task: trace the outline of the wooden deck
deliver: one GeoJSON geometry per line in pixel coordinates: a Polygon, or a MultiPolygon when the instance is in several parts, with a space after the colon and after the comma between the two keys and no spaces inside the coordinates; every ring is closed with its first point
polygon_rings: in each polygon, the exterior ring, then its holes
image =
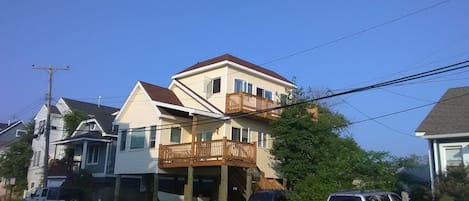
{"type": "MultiPolygon", "coordinates": [[[[279,105],[271,100],[265,98],[250,94],[242,92],[238,92],[236,93],[226,94],[226,113],[230,114],[237,113],[247,113],[256,111],[260,111],[268,109],[277,107],[279,105]]],[[[275,119],[279,117],[282,111],[278,110],[272,110],[254,115],[254,116],[269,119],[275,119]]]]}
{"type": "Polygon", "coordinates": [[[192,152],[192,144],[188,143],[168,145],[159,145],[159,159],[158,164],[160,168],[170,168],[194,166],[194,167],[203,166],[214,166],[225,165],[241,167],[256,167],[256,145],[254,144],[223,139],[221,140],[217,140],[202,142],[194,142],[194,149],[192,152]]]}

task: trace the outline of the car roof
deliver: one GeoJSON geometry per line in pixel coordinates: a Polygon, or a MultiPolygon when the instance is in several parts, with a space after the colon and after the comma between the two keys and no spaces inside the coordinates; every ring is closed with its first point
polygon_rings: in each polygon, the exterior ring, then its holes
{"type": "Polygon", "coordinates": [[[365,191],[349,191],[337,192],[330,195],[333,196],[348,196],[352,195],[354,196],[358,196],[363,195],[361,196],[377,195],[390,194],[394,194],[396,193],[383,191],[377,190],[367,190],[365,191]]]}

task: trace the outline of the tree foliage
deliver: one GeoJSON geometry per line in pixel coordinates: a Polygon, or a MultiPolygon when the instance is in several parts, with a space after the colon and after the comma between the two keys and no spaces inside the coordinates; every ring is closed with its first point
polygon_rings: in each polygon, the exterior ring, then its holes
{"type": "Polygon", "coordinates": [[[30,162],[32,155],[32,150],[31,145],[34,127],[34,123],[26,123],[26,129],[27,133],[18,140],[10,144],[7,150],[0,157],[0,177],[8,179],[13,178],[15,179],[15,183],[12,187],[13,192],[17,195],[21,194],[23,190],[27,188],[27,175],[30,162]]]}
{"type": "MultiPolygon", "coordinates": [[[[393,159],[388,153],[380,152],[365,151],[350,137],[341,135],[347,128],[349,122],[342,114],[335,112],[323,105],[317,105],[319,118],[315,121],[309,108],[316,107],[312,104],[300,104],[295,106],[285,108],[282,112],[281,117],[272,123],[272,134],[275,139],[271,153],[278,162],[277,168],[289,182],[289,186],[295,193],[291,194],[289,200],[326,200],[328,195],[332,192],[347,189],[373,189],[378,188],[392,190],[396,182],[395,176],[396,166],[393,159]]],[[[293,102],[303,101],[304,93],[300,90],[295,92],[293,102]]]]}
{"type": "Polygon", "coordinates": [[[437,198],[446,198],[450,200],[457,201],[469,201],[469,166],[463,167],[465,166],[458,166],[456,167],[452,167],[448,168],[446,175],[443,175],[439,177],[435,185],[436,193],[437,198]]]}
{"type": "Polygon", "coordinates": [[[72,110],[71,112],[64,115],[64,120],[65,124],[64,126],[67,133],[69,137],[76,129],[80,123],[81,122],[84,120],[88,119],[88,114],[85,112],[78,110],[72,110]]]}

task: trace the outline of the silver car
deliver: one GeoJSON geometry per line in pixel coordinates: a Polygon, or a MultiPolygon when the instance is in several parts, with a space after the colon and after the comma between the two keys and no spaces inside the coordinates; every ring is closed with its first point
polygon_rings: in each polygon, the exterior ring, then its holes
{"type": "Polygon", "coordinates": [[[375,190],[370,190],[366,191],[355,191],[337,192],[332,194],[328,197],[328,201],[402,201],[402,199],[396,194],[392,192],[388,192],[375,190]]]}

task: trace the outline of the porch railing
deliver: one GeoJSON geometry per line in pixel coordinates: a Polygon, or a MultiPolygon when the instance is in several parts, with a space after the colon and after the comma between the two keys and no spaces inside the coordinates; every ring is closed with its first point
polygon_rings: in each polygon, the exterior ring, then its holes
{"type": "Polygon", "coordinates": [[[211,166],[226,165],[242,167],[256,167],[256,145],[254,144],[224,139],[220,140],[217,140],[201,142],[194,142],[194,149],[192,152],[192,144],[188,143],[168,145],[159,145],[159,167],[162,168],[185,167],[191,166],[211,166]]]}
{"type": "Polygon", "coordinates": [[[269,109],[279,106],[278,104],[271,100],[265,98],[250,94],[242,92],[235,92],[237,93],[226,94],[226,113],[245,113],[250,112],[267,110],[267,111],[266,112],[258,113],[254,116],[270,119],[274,119],[279,117],[281,112],[280,109],[274,110],[268,110],[269,109]]]}

